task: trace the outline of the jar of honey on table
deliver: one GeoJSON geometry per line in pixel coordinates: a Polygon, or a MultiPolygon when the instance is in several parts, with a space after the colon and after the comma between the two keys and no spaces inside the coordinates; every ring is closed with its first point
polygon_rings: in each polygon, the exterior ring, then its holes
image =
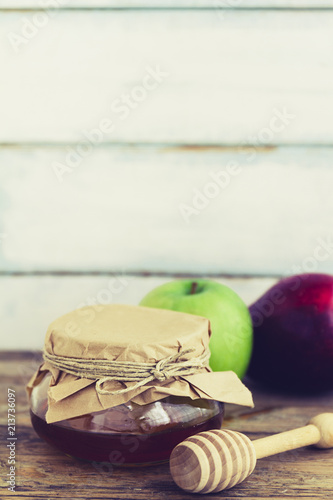
{"type": "Polygon", "coordinates": [[[252,405],[251,394],[233,372],[211,372],[209,365],[209,320],[197,316],[171,311],[124,305],[105,305],[78,309],[59,318],[51,324],[46,334],[43,363],[28,384],[32,424],[37,434],[47,442],[67,454],[78,459],[122,465],[144,465],[166,461],[177,444],[196,433],[221,427],[224,413],[224,402],[252,405]]]}

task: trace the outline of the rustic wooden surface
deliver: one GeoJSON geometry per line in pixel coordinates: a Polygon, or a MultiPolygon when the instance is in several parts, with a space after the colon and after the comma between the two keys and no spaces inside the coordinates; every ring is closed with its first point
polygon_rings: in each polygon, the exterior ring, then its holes
{"type": "MultiPolygon", "coordinates": [[[[88,463],[80,462],[70,458],[55,450],[38,438],[31,426],[24,385],[40,360],[40,354],[32,352],[0,352],[1,420],[1,429],[2,443],[0,450],[1,482],[0,498],[67,499],[87,499],[91,500],[112,499],[155,500],[200,498],[200,496],[183,493],[172,481],[167,464],[142,468],[100,470],[88,463]],[[7,492],[5,480],[8,469],[5,442],[7,431],[7,387],[15,389],[17,397],[17,493],[7,492]]],[[[280,498],[293,499],[333,499],[333,450],[319,450],[312,448],[305,448],[259,460],[254,472],[245,482],[230,490],[213,495],[202,495],[201,498],[235,498],[258,499],[280,498]]],[[[279,432],[303,425],[313,416],[321,412],[333,411],[333,394],[312,398],[289,396],[265,392],[247,382],[253,393],[256,406],[252,409],[228,406],[224,427],[243,432],[253,439],[279,432]]]]}

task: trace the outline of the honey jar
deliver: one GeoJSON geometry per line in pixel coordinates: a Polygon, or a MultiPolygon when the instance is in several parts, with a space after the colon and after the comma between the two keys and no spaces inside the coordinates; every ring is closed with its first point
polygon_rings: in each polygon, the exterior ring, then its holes
{"type": "Polygon", "coordinates": [[[209,365],[209,321],[198,316],[137,306],[120,305],[89,306],[69,313],[54,321],[47,331],[43,356],[44,362],[29,382],[28,389],[32,425],[39,436],[47,442],[70,456],[84,460],[122,465],[140,465],[156,463],[168,460],[172,450],[179,442],[196,433],[221,427],[224,411],[224,402],[252,405],[251,395],[233,372],[211,372],[209,365]]]}

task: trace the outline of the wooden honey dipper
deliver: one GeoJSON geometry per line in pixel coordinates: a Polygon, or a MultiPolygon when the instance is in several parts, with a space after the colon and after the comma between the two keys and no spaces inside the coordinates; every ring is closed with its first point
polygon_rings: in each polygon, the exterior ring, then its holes
{"type": "Polygon", "coordinates": [[[191,436],[175,447],[170,458],[170,469],[173,479],[180,488],[195,493],[211,493],[229,489],[246,479],[253,471],[258,459],[304,446],[315,445],[320,448],[328,448],[333,447],[333,413],[323,413],[311,419],[306,426],[253,441],[243,434],[228,430],[217,430],[207,431],[191,436]]]}

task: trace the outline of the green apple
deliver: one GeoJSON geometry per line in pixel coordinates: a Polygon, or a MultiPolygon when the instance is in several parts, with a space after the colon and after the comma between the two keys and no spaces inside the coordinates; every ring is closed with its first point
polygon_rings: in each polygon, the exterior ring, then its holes
{"type": "Polygon", "coordinates": [[[251,318],[247,307],[238,295],[228,287],[214,281],[198,279],[199,280],[179,280],[166,283],[154,289],[141,300],[140,305],[148,307],[178,311],[205,317],[210,320],[212,333],[210,343],[211,356],[210,365],[213,371],[223,371],[232,370],[241,378],[245,375],[251,356],[253,335],[251,318]]]}

